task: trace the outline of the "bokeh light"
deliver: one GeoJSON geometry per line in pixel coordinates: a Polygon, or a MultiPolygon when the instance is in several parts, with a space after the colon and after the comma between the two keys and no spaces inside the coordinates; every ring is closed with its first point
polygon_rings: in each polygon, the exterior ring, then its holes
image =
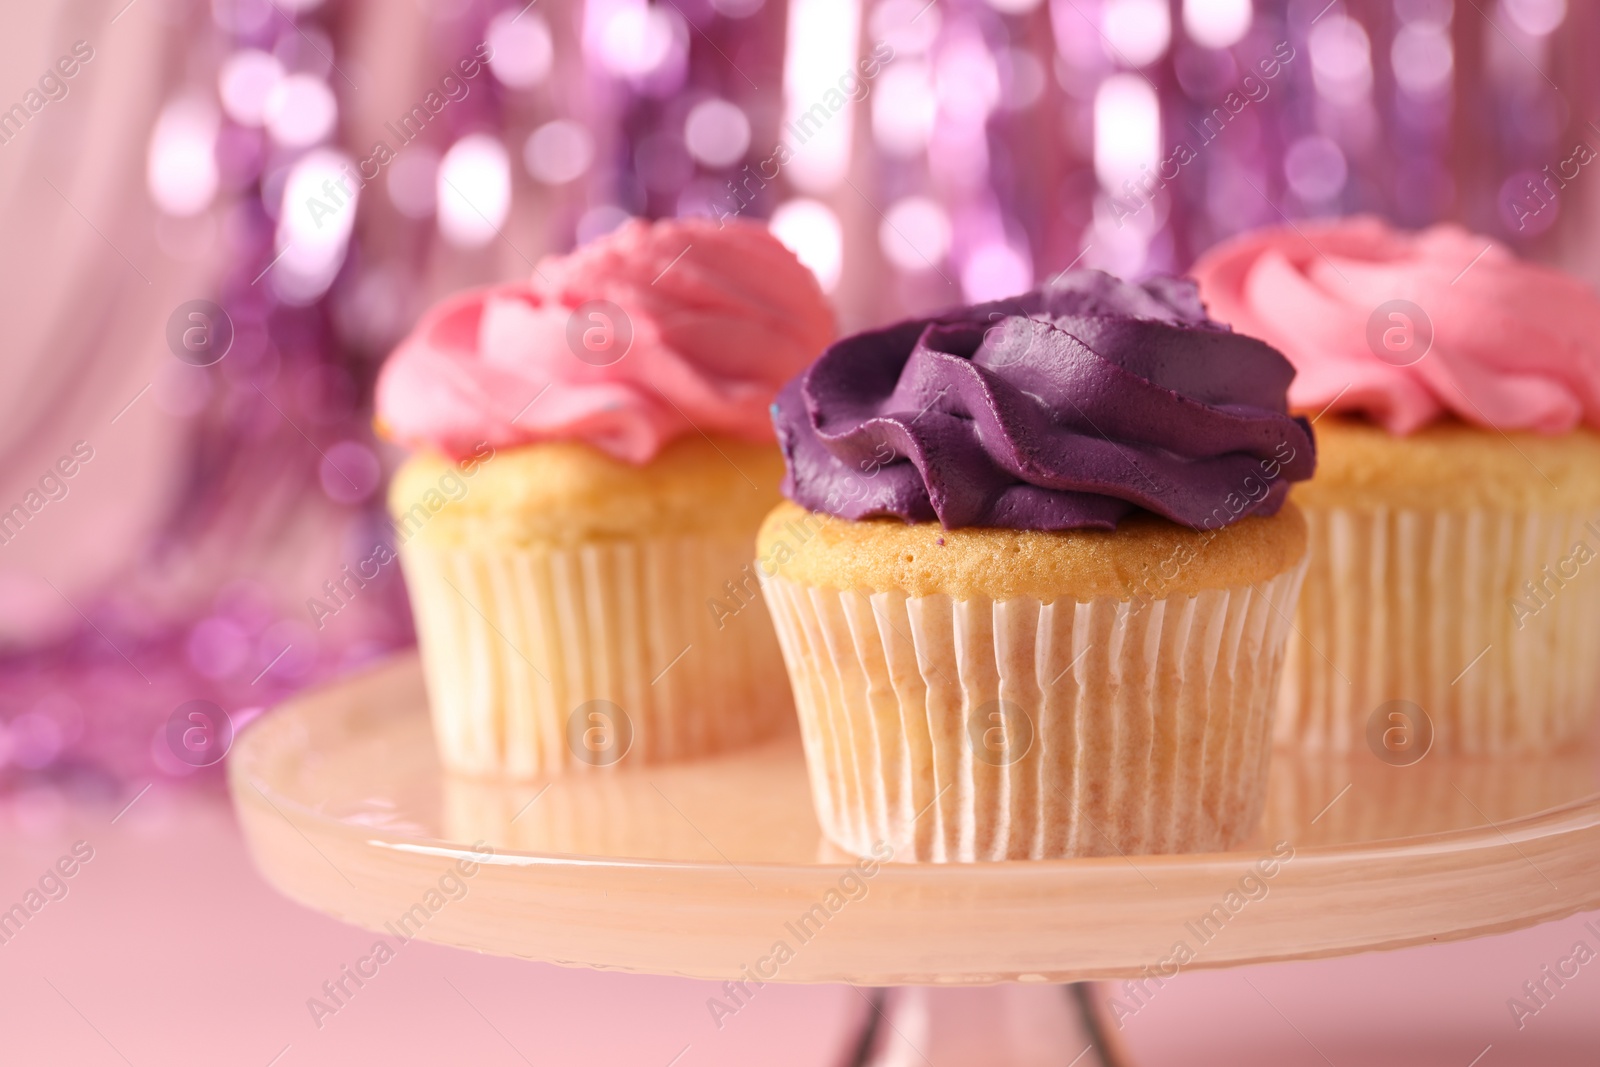
{"type": "Polygon", "coordinates": [[[209,101],[194,97],[180,97],[163,108],[152,133],[147,154],[147,186],[153,200],[166,214],[182,217],[197,215],[211,205],[218,189],[218,171],[215,154],[219,117],[216,109],[209,101]]]}
{"type": "Polygon", "coordinates": [[[879,228],[879,242],[884,255],[899,269],[910,272],[937,269],[949,251],[951,236],[951,227],[948,215],[936,200],[922,196],[905,197],[890,206],[879,228]]]}
{"type": "Polygon", "coordinates": [[[1372,82],[1370,43],[1366,30],[1356,21],[1342,15],[1329,14],[1311,27],[1308,38],[1315,85],[1320,94],[1333,103],[1349,105],[1362,102],[1369,94],[1372,82]]]}
{"type": "Polygon", "coordinates": [[[1206,48],[1220,49],[1230,47],[1243,39],[1250,29],[1253,13],[1251,0],[1183,0],[1182,20],[1185,33],[1196,43],[1206,48]]]}
{"type": "Polygon", "coordinates": [[[1146,170],[1153,170],[1158,166],[1161,148],[1161,124],[1159,102],[1154,91],[1144,79],[1134,74],[1117,74],[1102,82],[1094,98],[1094,168],[1102,186],[1116,195],[1121,195],[1124,181],[1139,179],[1146,170]]]}
{"type": "Polygon", "coordinates": [[[276,15],[271,0],[211,0],[212,17],[218,26],[241,37],[259,34],[276,15]]]}
{"type": "Polygon", "coordinates": [[[994,58],[982,37],[975,33],[963,32],[952,36],[938,52],[934,68],[935,91],[941,115],[956,124],[967,126],[981,126],[997,106],[1000,98],[1000,80],[994,58]]]}
{"type": "Polygon", "coordinates": [[[938,107],[932,80],[932,73],[928,64],[913,59],[897,62],[881,74],[871,99],[871,116],[874,139],[883,151],[894,157],[912,157],[926,148],[933,133],[938,107]]]}
{"type": "Polygon", "coordinates": [[[275,245],[276,262],[267,273],[275,292],[288,304],[307,305],[327,290],[345,259],[361,191],[348,175],[353,161],[343,153],[328,149],[316,149],[301,157],[289,171],[283,188],[275,245]]]}
{"type": "Polygon", "coordinates": [[[229,56],[220,69],[218,82],[219,96],[223,107],[229,117],[244,126],[257,127],[264,123],[268,98],[286,75],[280,60],[269,53],[255,49],[244,49],[229,56]]]}
{"type": "Polygon", "coordinates": [[[995,63],[1000,82],[1001,106],[1007,110],[1022,110],[1032,106],[1043,96],[1048,80],[1048,76],[1044,64],[1031,52],[1021,48],[1002,48],[995,53],[995,63]]]}
{"type": "Polygon", "coordinates": [[[927,52],[939,35],[942,23],[939,5],[929,6],[925,0],[881,0],[871,10],[868,27],[870,37],[869,46],[882,42],[893,49],[896,64],[927,52]]]}
{"type": "Polygon", "coordinates": [[[319,469],[319,480],[324,493],[333,501],[343,504],[357,504],[370,497],[380,484],[382,472],[375,453],[366,445],[356,441],[342,441],[327,447],[319,469]]]}
{"type": "Polygon", "coordinates": [[[730,166],[742,159],[749,147],[751,135],[750,123],[744,112],[737,105],[722,99],[714,98],[697,103],[690,111],[685,122],[684,138],[689,153],[698,161],[708,167],[721,168],[730,166]]]}
{"type": "Polygon", "coordinates": [[[1452,46],[1448,33],[1437,24],[1419,21],[1405,24],[1397,32],[1391,46],[1391,64],[1396,82],[1411,95],[1422,97],[1436,94],[1449,85],[1454,63],[1452,46]]]}
{"type": "Polygon", "coordinates": [[[1560,26],[1567,15],[1567,0],[1500,0],[1499,7],[1509,21],[1526,34],[1536,37],[1548,35],[1560,26]]]}
{"type": "Polygon", "coordinates": [[[993,242],[979,246],[969,257],[961,270],[961,282],[964,300],[978,302],[1005,298],[1025,291],[1032,286],[1032,270],[1027,258],[1018,250],[1005,243],[993,242]]]}
{"type": "Polygon", "coordinates": [[[336,99],[327,82],[311,74],[298,73],[286,76],[272,86],[264,101],[263,116],[267,129],[275,141],[287,147],[303,147],[319,143],[333,132],[339,110],[336,99]]]}
{"type": "Polygon", "coordinates": [[[987,0],[990,6],[1003,13],[1013,15],[1024,15],[1038,7],[1042,0],[987,0]]]}
{"type": "Polygon", "coordinates": [[[466,248],[480,247],[495,239],[510,210],[511,188],[509,157],[501,141],[487,134],[472,134],[462,138],[449,148],[440,162],[437,174],[437,206],[439,231],[450,243],[466,248]]]}
{"type": "Polygon", "coordinates": [[[1285,153],[1284,168],[1286,181],[1297,196],[1306,203],[1320,205],[1331,200],[1341,192],[1346,182],[1348,170],[1344,154],[1334,141],[1322,135],[1310,135],[1294,141],[1285,153]]]}
{"type": "Polygon", "coordinates": [[[605,68],[618,77],[641,79],[664,67],[672,57],[680,27],[674,14],[660,6],[635,2],[618,5],[605,21],[600,33],[599,57],[605,68]]]}
{"type": "Polygon", "coordinates": [[[538,181],[551,185],[561,185],[575,180],[587,172],[593,160],[595,149],[593,137],[582,124],[566,119],[557,119],[536,128],[524,143],[523,160],[528,173],[538,181]]]}
{"type": "Polygon", "coordinates": [[[825,204],[813,199],[799,198],[785,202],[774,211],[769,222],[770,231],[814,273],[825,292],[832,292],[837,286],[843,266],[843,230],[837,214],[825,204]]]}
{"type": "Polygon", "coordinates": [[[1116,59],[1135,67],[1143,67],[1161,58],[1170,43],[1171,29],[1169,9],[1166,0],[1104,0],[1101,28],[1108,46],[1116,59]]]}
{"type": "Polygon", "coordinates": [[[554,54],[554,46],[549,26],[538,13],[524,9],[503,11],[491,21],[486,38],[491,50],[489,64],[494,76],[503,84],[514,89],[527,89],[542,83],[550,72],[554,54]]]}
{"type": "Polygon", "coordinates": [[[841,87],[846,76],[855,77],[859,15],[859,0],[791,0],[788,10],[786,49],[783,68],[784,127],[796,150],[788,169],[790,181],[800,190],[811,193],[827,192],[841,183],[849,167],[854,111],[841,87]]]}

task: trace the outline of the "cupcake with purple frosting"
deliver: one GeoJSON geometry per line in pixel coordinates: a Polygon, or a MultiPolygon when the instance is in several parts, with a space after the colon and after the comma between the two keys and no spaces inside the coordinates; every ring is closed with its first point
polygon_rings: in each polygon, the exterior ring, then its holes
{"type": "Polygon", "coordinates": [[[856,335],[834,344],[782,391],[772,412],[787,465],[783,502],[766,519],[757,560],[795,694],[819,822],[833,843],[858,853],[883,840],[905,858],[951,861],[1222,850],[1244,841],[1263,809],[1272,707],[1306,551],[1306,524],[1287,498],[1290,483],[1311,477],[1316,451],[1308,423],[1287,413],[1292,367],[1277,350],[1208,319],[1191,282],[1160,277],[1135,286],[1095,271],[1076,271],[1035,292],[856,335]]]}

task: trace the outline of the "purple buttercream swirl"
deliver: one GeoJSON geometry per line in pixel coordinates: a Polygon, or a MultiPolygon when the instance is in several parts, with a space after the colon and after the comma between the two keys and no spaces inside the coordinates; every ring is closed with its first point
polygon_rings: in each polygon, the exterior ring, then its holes
{"type": "Polygon", "coordinates": [[[1316,459],[1309,423],[1287,413],[1286,391],[1295,371],[1278,350],[1208,319],[1192,281],[1156,277],[1136,286],[1094,270],[1068,273],[1041,290],[852,336],[835,343],[781,392],[772,413],[788,469],[782,491],[797,504],[850,520],[894,515],[908,522],[940,521],[944,527],[983,526],[1041,530],[1113,527],[1138,508],[1196,529],[1216,528],[1248,515],[1271,515],[1281,507],[1291,481],[1309,479],[1316,459]]]}

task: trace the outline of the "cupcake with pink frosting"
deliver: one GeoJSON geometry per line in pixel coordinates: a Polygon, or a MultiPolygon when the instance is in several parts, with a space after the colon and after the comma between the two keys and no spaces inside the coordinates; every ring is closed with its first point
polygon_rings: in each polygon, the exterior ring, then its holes
{"type": "Polygon", "coordinates": [[[1309,522],[1311,559],[1296,622],[1303,639],[1291,644],[1277,724],[1278,739],[1342,751],[1366,745],[1393,763],[1422,757],[1428,747],[1473,752],[1550,749],[1585,732],[1600,704],[1600,493],[1600,303],[1590,286],[1557,270],[1521,261],[1498,243],[1449,224],[1414,233],[1398,231],[1371,217],[1251,233],[1212,249],[1193,269],[1211,315],[1282,350],[1297,367],[1289,401],[1317,423],[1318,475],[1294,493],[1309,522]]]}
{"type": "Polygon", "coordinates": [[[772,732],[789,712],[772,680],[781,676],[781,657],[749,561],[760,520],[778,499],[784,469],[767,412],[779,388],[833,339],[833,316],[812,274],[764,229],[752,223],[634,222],[570,254],[542,259],[531,280],[458,294],[431,310],[387,361],[378,383],[376,403],[380,431],[415,452],[392,481],[389,500],[413,606],[440,752],[447,768],[460,773],[528,777],[566,768],[689,758],[746,744],[772,732]]]}

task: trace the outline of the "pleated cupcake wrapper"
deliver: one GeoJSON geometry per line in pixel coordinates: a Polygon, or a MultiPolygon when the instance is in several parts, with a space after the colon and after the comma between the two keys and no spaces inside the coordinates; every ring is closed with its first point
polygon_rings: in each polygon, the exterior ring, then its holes
{"type": "Polygon", "coordinates": [[[1105,597],[1087,602],[971,599],[824,589],[776,577],[763,582],[794,688],[817,816],[827,837],[849,853],[864,854],[880,841],[893,845],[897,857],[938,862],[1219,850],[1245,840],[1259,819],[1265,794],[1272,705],[1302,566],[1257,585],[1135,604],[1105,597]]]}
{"type": "Polygon", "coordinates": [[[447,769],[464,774],[527,777],[559,771],[690,758],[743,745],[773,732],[789,712],[777,642],[753,584],[740,589],[751,547],[741,539],[662,539],[590,544],[573,550],[441,550],[414,540],[401,548],[440,754],[447,769]]]}
{"type": "Polygon", "coordinates": [[[1600,705],[1600,514],[1355,510],[1302,507],[1310,527],[1309,569],[1296,620],[1301,636],[1291,640],[1276,729],[1280,742],[1349,753],[1367,746],[1369,721],[1379,707],[1397,699],[1414,703],[1428,715],[1435,750],[1480,753],[1547,750],[1584,733],[1600,705]],[[1597,556],[1586,563],[1572,562],[1564,579],[1559,569],[1579,543],[1597,556]],[[1545,585],[1532,597],[1524,584],[1545,585]]]}

